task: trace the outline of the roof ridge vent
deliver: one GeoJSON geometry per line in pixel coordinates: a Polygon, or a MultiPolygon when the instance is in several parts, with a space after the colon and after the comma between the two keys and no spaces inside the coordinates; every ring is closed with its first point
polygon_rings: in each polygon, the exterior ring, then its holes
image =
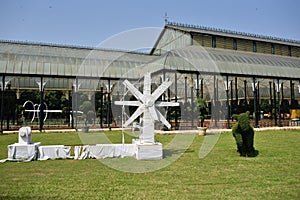
{"type": "Polygon", "coordinates": [[[212,31],[222,33],[232,34],[235,35],[251,37],[262,39],[272,40],[276,41],[293,43],[298,44],[300,44],[300,41],[298,40],[288,39],[270,36],[252,33],[248,33],[239,31],[235,31],[226,29],[210,27],[199,25],[186,24],[175,22],[168,21],[166,24],[166,25],[179,27],[185,28],[196,29],[207,31],[212,31]]]}

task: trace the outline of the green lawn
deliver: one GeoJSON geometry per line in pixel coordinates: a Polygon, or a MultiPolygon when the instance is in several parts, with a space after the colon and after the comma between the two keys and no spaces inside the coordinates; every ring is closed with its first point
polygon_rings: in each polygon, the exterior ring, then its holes
{"type": "MultiPolygon", "coordinates": [[[[270,132],[256,132],[255,137],[255,148],[259,151],[259,155],[254,158],[239,157],[236,151],[234,139],[230,133],[222,134],[213,150],[203,159],[198,158],[199,150],[205,137],[196,136],[192,144],[178,160],[166,167],[152,172],[144,173],[127,173],[113,169],[95,159],[79,160],[60,160],[38,161],[26,163],[7,162],[0,164],[0,199],[300,199],[300,164],[299,155],[300,131],[280,131],[270,132]]],[[[45,133],[33,135],[33,141],[40,141],[43,145],[58,144],[72,145],[82,143],[77,133],[45,133]]],[[[18,135],[0,135],[0,159],[7,158],[7,145],[17,142],[18,135]]],[[[121,142],[121,133],[112,131],[105,134],[114,142],[121,142]]],[[[156,139],[164,144],[173,139],[175,135],[157,135],[156,139]]],[[[106,159],[106,161],[119,162],[122,158],[106,159]]],[[[151,165],[151,161],[134,161],[151,165]]],[[[125,141],[129,142],[131,138],[127,136],[125,141]]],[[[129,160],[133,158],[123,158],[129,160]]]]}

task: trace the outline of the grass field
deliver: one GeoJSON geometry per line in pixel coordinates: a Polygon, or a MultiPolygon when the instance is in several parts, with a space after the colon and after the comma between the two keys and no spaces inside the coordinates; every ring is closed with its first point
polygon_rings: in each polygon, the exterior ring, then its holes
{"type": "MultiPolygon", "coordinates": [[[[26,163],[7,162],[0,164],[0,199],[300,199],[300,162],[299,155],[300,131],[272,131],[268,132],[256,132],[255,137],[255,148],[259,151],[259,155],[254,158],[239,157],[236,151],[234,139],[230,133],[221,134],[218,142],[212,151],[203,159],[199,159],[198,154],[204,138],[196,136],[191,145],[179,159],[165,168],[147,173],[127,173],[110,168],[101,162],[93,159],[81,160],[60,160],[38,161],[26,163]]],[[[33,135],[33,142],[41,141],[43,145],[60,144],[72,145],[82,143],[77,133],[45,133],[33,135]]],[[[17,142],[17,134],[12,135],[0,135],[0,159],[7,158],[7,145],[17,142]]],[[[105,132],[113,142],[121,142],[121,132],[105,132]]],[[[175,135],[157,135],[156,139],[166,145],[175,135]]],[[[130,142],[130,136],[125,139],[130,142]]]]}

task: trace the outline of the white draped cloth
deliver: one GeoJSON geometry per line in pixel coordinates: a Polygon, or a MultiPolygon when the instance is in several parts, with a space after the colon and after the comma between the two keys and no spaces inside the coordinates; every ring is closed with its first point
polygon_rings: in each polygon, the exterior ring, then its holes
{"type": "Polygon", "coordinates": [[[57,145],[49,145],[47,146],[40,146],[39,149],[39,160],[57,159],[62,159],[71,158],[70,154],[71,150],[71,146],[57,145]]]}
{"type": "Polygon", "coordinates": [[[134,156],[136,152],[136,145],[134,144],[98,144],[94,145],[86,145],[82,147],[82,151],[81,154],[79,153],[81,149],[81,147],[77,146],[75,146],[74,151],[75,156],[74,159],[79,159],[94,158],[99,159],[104,158],[123,157],[134,156]]]}

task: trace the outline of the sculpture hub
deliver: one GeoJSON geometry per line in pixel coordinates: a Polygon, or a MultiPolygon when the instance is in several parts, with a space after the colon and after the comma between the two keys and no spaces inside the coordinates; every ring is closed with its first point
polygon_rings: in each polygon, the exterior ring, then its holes
{"type": "Polygon", "coordinates": [[[149,97],[147,97],[145,104],[146,107],[150,107],[154,105],[155,101],[154,100],[150,95],[149,97]]]}

